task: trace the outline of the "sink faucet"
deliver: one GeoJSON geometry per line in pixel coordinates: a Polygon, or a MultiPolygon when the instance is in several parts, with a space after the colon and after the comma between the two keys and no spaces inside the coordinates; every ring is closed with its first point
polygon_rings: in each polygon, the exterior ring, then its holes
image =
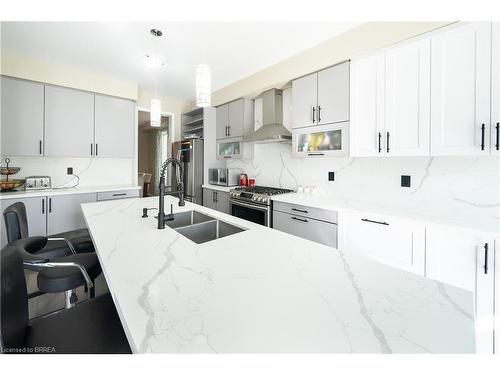
{"type": "Polygon", "coordinates": [[[158,229],[164,229],[166,221],[172,220],[172,205],[171,208],[171,214],[167,216],[164,211],[164,199],[165,195],[173,195],[177,194],[179,198],[178,206],[185,206],[184,197],[183,170],[183,166],[181,160],[180,162],[180,158],[169,158],[162,164],[160,177],[159,188],[159,202],[158,225],[158,229]],[[166,169],[170,163],[171,164],[175,165],[179,168],[179,172],[177,175],[178,191],[173,191],[165,192],[165,175],[166,169]]]}

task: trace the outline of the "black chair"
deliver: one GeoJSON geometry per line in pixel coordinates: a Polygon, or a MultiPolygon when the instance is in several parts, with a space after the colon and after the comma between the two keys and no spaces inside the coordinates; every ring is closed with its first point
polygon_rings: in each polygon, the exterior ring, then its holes
{"type": "Polygon", "coordinates": [[[37,285],[39,290],[44,293],[56,293],[65,292],[66,296],[66,309],[75,304],[77,300],[75,290],[78,287],[84,285],[87,292],[88,289],[91,298],[95,298],[94,279],[101,273],[101,269],[96,253],[84,253],[58,258],[55,261],[45,257],[41,250],[45,248],[48,240],[47,237],[38,236],[21,239],[8,244],[16,249],[23,261],[24,268],[38,272],[37,279],[37,285]]]}
{"type": "MultiPolygon", "coordinates": [[[[59,233],[48,237],[46,246],[39,250],[40,255],[47,257],[51,260],[72,254],[73,255],[80,253],[86,253],[95,251],[88,229],[84,228],[67,232],[59,233]]],[[[29,237],[28,223],[25,205],[21,202],[16,202],[5,209],[3,213],[6,229],[8,243],[21,239],[29,237]]]]}
{"type": "Polygon", "coordinates": [[[29,320],[26,285],[23,268],[23,261],[15,246],[9,245],[0,250],[1,295],[0,347],[4,353],[56,353],[79,354],[96,354],[105,353],[109,354],[132,353],[111,297],[107,294],[98,297],[81,303],[71,309],[58,312],[45,317],[29,320]]]}

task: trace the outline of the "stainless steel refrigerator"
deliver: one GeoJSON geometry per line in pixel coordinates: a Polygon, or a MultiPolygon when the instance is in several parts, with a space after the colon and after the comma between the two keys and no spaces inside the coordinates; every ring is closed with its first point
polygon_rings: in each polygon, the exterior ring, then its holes
{"type": "MultiPolygon", "coordinates": [[[[190,139],[172,143],[172,157],[178,158],[179,155],[184,168],[184,174],[183,178],[185,199],[191,202],[202,205],[203,164],[203,139],[190,139]]],[[[171,181],[172,190],[178,191],[177,176],[177,168],[172,168],[171,181]]]]}

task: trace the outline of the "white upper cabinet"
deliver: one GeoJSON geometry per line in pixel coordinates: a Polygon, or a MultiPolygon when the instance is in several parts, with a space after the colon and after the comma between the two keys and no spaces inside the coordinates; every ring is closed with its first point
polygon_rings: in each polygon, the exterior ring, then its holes
{"type": "Polygon", "coordinates": [[[491,129],[490,133],[491,135],[491,152],[498,154],[500,153],[500,23],[494,22],[492,28],[492,65],[491,74],[492,74],[491,81],[491,129]]]}
{"type": "Polygon", "coordinates": [[[234,101],[220,106],[216,108],[216,139],[219,140],[228,138],[243,137],[253,132],[254,122],[253,123],[254,112],[253,101],[248,99],[241,98],[234,101]]]}
{"type": "Polygon", "coordinates": [[[385,98],[385,56],[382,54],[378,54],[352,61],[351,68],[350,129],[350,156],[373,156],[382,154],[383,150],[384,114],[385,98]]]}
{"type": "Polygon", "coordinates": [[[349,75],[350,66],[349,61],[332,67],[328,69],[318,72],[318,91],[317,124],[321,125],[333,123],[349,121],[349,83],[350,73],[349,75]]]}
{"type": "Polygon", "coordinates": [[[243,137],[244,133],[244,102],[243,98],[235,101],[228,104],[228,137],[243,137]]]}
{"type": "Polygon", "coordinates": [[[318,81],[316,72],[307,76],[297,79],[292,82],[292,128],[298,128],[317,125],[318,121],[317,112],[318,81]]]}
{"type": "Polygon", "coordinates": [[[125,99],[95,94],[95,144],[94,155],[98,157],[127,158],[133,158],[135,147],[135,134],[134,117],[135,105],[133,101],[125,99]]]}
{"type": "Polygon", "coordinates": [[[1,149],[2,155],[33,156],[39,156],[43,155],[43,124],[44,102],[44,88],[43,84],[1,76],[1,149]]]}
{"type": "Polygon", "coordinates": [[[216,139],[222,139],[228,137],[228,131],[229,117],[228,119],[229,111],[229,107],[227,103],[216,108],[216,139]]]}
{"type": "Polygon", "coordinates": [[[94,133],[94,94],[88,92],[61,87],[47,85],[45,88],[45,156],[52,156],[83,157],[88,157],[92,156],[92,152],[94,133]]]}
{"type": "Polygon", "coordinates": [[[385,151],[387,155],[402,156],[417,156],[421,155],[426,156],[430,153],[430,69],[430,39],[422,39],[387,51],[385,58],[385,151]]]}
{"type": "Polygon", "coordinates": [[[385,50],[352,62],[351,75],[351,156],[388,156],[429,155],[430,109],[430,39],[422,39],[385,50]]]}
{"type": "Polygon", "coordinates": [[[491,22],[475,22],[450,28],[432,37],[431,64],[432,75],[431,82],[431,155],[473,155],[488,154],[490,150],[490,82],[491,47],[491,22]]]}

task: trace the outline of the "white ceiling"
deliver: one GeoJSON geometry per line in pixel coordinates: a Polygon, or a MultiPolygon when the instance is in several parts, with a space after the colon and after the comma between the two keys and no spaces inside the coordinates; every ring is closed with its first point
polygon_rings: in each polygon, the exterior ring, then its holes
{"type": "Polygon", "coordinates": [[[195,94],[195,66],[200,63],[209,64],[212,70],[212,90],[214,91],[327,40],[359,24],[353,23],[301,22],[240,22],[236,23],[218,22],[197,22],[127,23],[82,22],[2,22],[1,42],[2,48],[33,58],[78,66],[95,72],[136,81],[141,89],[154,91],[154,73],[144,65],[143,56],[147,54],[160,57],[167,65],[160,75],[158,91],[164,95],[185,99],[193,99],[195,94]],[[161,38],[154,38],[149,31],[153,27],[161,29],[164,34],[161,38]]]}

